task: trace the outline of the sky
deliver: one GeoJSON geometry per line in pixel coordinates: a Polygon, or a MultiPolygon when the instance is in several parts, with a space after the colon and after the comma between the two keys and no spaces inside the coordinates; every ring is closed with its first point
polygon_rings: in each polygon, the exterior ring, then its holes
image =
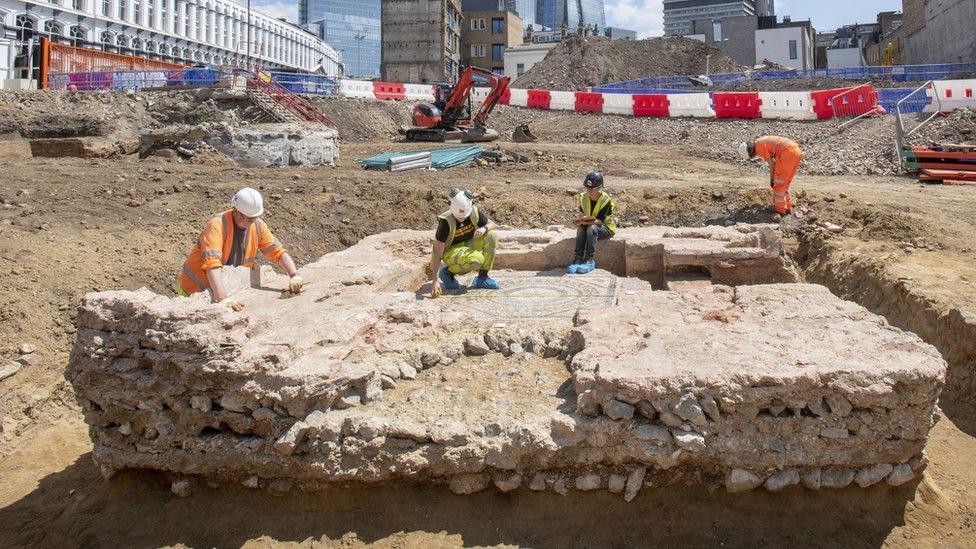
{"type": "MultiPolygon", "coordinates": [[[[818,31],[832,30],[847,24],[875,22],[877,12],[901,10],[901,0],[776,0],[776,12],[778,16],[789,15],[795,20],[812,20],[814,28],[818,31]]],[[[636,30],[640,38],[663,35],[663,9],[661,0],[604,0],[608,25],[636,30]]],[[[272,17],[283,17],[289,21],[298,23],[298,0],[252,0],[252,7],[272,17]]],[[[236,0],[243,5],[246,0],[236,0]]]]}
{"type": "MultiPolygon", "coordinates": [[[[845,24],[875,22],[877,13],[884,11],[901,11],[902,0],[776,0],[776,12],[778,16],[788,15],[795,20],[804,20],[811,19],[814,27],[818,32],[835,29],[845,24]]],[[[636,30],[640,38],[663,35],[663,9],[661,0],[604,0],[608,25],[636,30]]]]}

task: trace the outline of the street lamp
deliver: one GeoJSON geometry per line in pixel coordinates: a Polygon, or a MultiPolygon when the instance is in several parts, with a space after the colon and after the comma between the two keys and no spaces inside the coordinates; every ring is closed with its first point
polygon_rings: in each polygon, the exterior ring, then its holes
{"type": "Polygon", "coordinates": [[[357,42],[357,72],[356,76],[361,77],[362,75],[360,74],[362,69],[361,64],[361,60],[360,56],[361,52],[361,42],[366,36],[365,34],[361,34],[357,33],[354,38],[357,42]]]}

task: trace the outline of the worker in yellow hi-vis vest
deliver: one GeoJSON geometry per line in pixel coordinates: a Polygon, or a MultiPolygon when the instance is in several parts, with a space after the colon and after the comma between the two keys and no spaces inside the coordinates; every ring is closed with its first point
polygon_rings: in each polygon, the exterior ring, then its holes
{"type": "Polygon", "coordinates": [[[607,192],[603,191],[604,179],[602,172],[592,171],[585,176],[583,183],[584,189],[577,197],[580,215],[571,222],[577,226],[577,233],[575,253],[573,261],[567,268],[567,274],[587,274],[596,268],[595,257],[597,242],[611,238],[616,234],[614,219],[616,204],[607,192]]]}
{"type": "Polygon", "coordinates": [[[449,210],[439,215],[433,246],[430,268],[431,272],[431,290],[430,297],[437,298],[445,289],[451,291],[460,289],[460,284],[456,277],[475,271],[479,273],[471,280],[470,289],[500,289],[500,284],[488,274],[492,267],[498,238],[494,223],[473,204],[473,197],[469,190],[456,188],[452,190],[449,210]]]}

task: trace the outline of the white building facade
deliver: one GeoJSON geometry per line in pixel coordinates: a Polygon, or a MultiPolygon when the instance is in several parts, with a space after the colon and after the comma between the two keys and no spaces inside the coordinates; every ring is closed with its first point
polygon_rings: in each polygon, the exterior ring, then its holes
{"type": "Polygon", "coordinates": [[[504,51],[504,68],[505,74],[509,76],[514,80],[518,78],[530,69],[535,64],[545,58],[552,48],[556,46],[556,43],[535,43],[516,46],[508,48],[504,51]]]}
{"type": "Polygon", "coordinates": [[[783,66],[799,70],[811,70],[815,68],[814,47],[814,39],[809,27],[801,26],[791,26],[769,29],[755,30],[755,44],[756,62],[759,63],[768,60],[783,66]]]}
{"type": "MultiPolygon", "coordinates": [[[[0,40],[12,41],[19,52],[26,52],[25,44],[37,44],[42,36],[58,43],[188,65],[200,64],[209,65],[242,66],[247,64],[249,29],[251,62],[261,61],[263,67],[270,69],[312,72],[334,76],[340,75],[341,56],[334,48],[305,29],[251,10],[249,25],[246,7],[229,0],[40,0],[32,2],[21,0],[0,0],[0,40]]],[[[27,76],[1,75],[7,78],[27,76]]]]}

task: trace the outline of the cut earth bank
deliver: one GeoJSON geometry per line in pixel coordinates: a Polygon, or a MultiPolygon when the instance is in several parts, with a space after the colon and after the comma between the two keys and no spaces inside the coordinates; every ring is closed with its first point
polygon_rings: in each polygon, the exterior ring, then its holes
{"type": "Polygon", "coordinates": [[[468,291],[435,300],[422,299],[429,234],[409,230],[378,234],[304,267],[307,290],[292,298],[275,289],[285,285],[271,274],[267,287],[246,288],[246,273],[235,272],[233,287],[248,306],[241,314],[208,304],[205,296],[174,300],[145,290],[88,294],[79,309],[77,341],[67,370],[95,441],[94,457],[106,476],[131,467],[169,473],[174,493],[186,496],[198,479],[230,481],[277,492],[347,481],[381,482],[399,479],[445,482],[457,493],[472,493],[493,484],[500,490],[611,490],[631,500],[641,487],[686,483],[724,484],[730,492],[764,487],[772,492],[797,483],[811,489],[907,483],[925,466],[922,450],[935,418],[946,365],[936,349],[855,304],[841,300],[821,286],[797,283],[781,252],[781,235],[774,225],[737,225],[729,227],[623,229],[596,257],[602,269],[584,277],[565,277],[555,270],[570,256],[574,233],[562,229],[503,231],[496,264],[503,291],[468,291]]]}

